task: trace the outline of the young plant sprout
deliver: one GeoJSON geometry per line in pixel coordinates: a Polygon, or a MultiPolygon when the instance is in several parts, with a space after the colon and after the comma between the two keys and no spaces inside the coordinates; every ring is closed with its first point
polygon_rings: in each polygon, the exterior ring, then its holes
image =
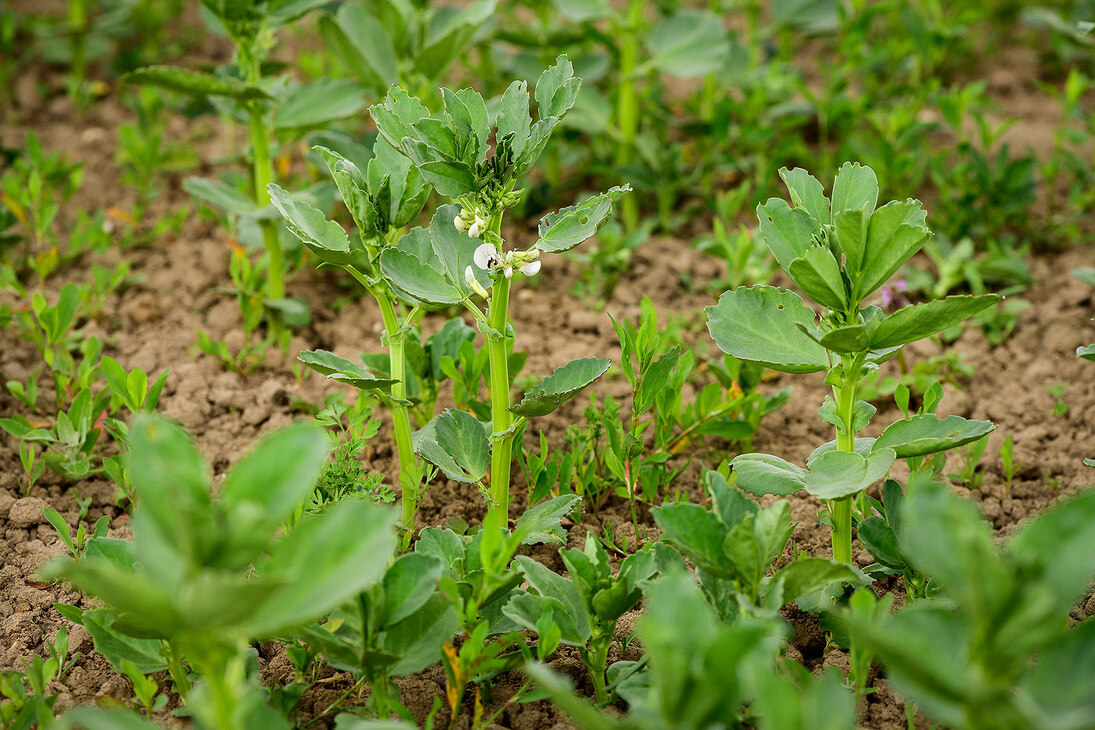
{"type": "Polygon", "coordinates": [[[758,207],[761,234],[780,265],[800,290],[822,308],[820,317],[793,292],[765,285],[724,292],[716,305],[707,308],[709,331],[719,347],[733,356],[788,373],[827,372],[826,382],[834,392],[822,405],[818,416],[835,427],[837,439],[814,450],[804,468],[768,454],[742,454],[733,460],[738,486],[749,493],[786,495],[803,489],[827,502],[835,560],[850,562],[853,498],[863,518],[872,514],[863,490],[886,477],[894,461],[946,450],[976,441],[994,428],[991,423],[921,413],[893,423],[877,439],[855,438],[875,414],[875,407],[856,398],[860,380],[903,346],[953,326],[1000,300],[999,295],[955,296],[901,308],[889,314],[867,302],[931,236],[920,201],[910,199],[877,206],[878,182],[871,168],[846,162],[836,174],[831,197],[825,197],[821,183],[802,169],[780,170],[794,206],[775,198],[758,207]]]}

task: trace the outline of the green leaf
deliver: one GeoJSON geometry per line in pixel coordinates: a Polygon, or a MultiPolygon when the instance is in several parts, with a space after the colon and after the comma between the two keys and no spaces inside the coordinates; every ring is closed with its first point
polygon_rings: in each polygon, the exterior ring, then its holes
{"type": "Polygon", "coordinates": [[[382,639],[382,648],[389,653],[402,658],[390,669],[391,676],[407,676],[415,674],[440,660],[443,645],[453,637],[460,625],[456,610],[447,598],[434,593],[421,608],[407,618],[385,629],[382,639]]]}
{"type": "Polygon", "coordinates": [[[353,265],[365,255],[363,250],[351,248],[350,240],[341,225],[334,221],[329,220],[318,210],[305,202],[293,199],[285,190],[275,184],[269,184],[268,189],[272,203],[286,221],[287,228],[323,261],[329,264],[340,266],[353,265]]]}
{"type": "MultiPolygon", "coordinates": [[[[664,505],[651,510],[656,523],[663,533],[663,537],[679,549],[682,554],[697,566],[721,576],[734,577],[734,569],[723,550],[723,545],[729,529],[714,514],[698,505],[685,503],[664,505]]],[[[752,524],[752,515],[747,515],[740,525],[747,520],[752,524]]]]}
{"type": "Polygon", "coordinates": [[[137,69],[124,75],[123,82],[133,84],[147,84],[194,96],[224,96],[239,101],[259,100],[272,98],[268,93],[259,87],[234,78],[216,76],[206,73],[182,68],[156,65],[137,69]]]}
{"type": "Polygon", "coordinates": [[[429,111],[417,97],[413,97],[399,87],[392,87],[381,103],[370,107],[370,115],[379,131],[392,146],[405,152],[404,139],[416,140],[420,137],[415,125],[430,115],[429,111]]]}
{"type": "Polygon", "coordinates": [[[888,281],[893,274],[918,250],[930,233],[924,223],[925,214],[919,201],[910,199],[902,202],[893,201],[877,209],[871,217],[868,227],[867,245],[861,271],[854,281],[857,300],[861,301],[888,281]]]}
{"type": "Polygon", "coordinates": [[[319,28],[328,48],[343,60],[352,72],[361,82],[378,89],[386,89],[398,81],[398,58],[383,24],[369,12],[365,3],[343,3],[334,16],[323,15],[319,21],[319,28]]]}
{"type": "Polygon", "coordinates": [[[709,11],[688,9],[678,11],[658,24],[646,35],[645,44],[650,56],[648,64],[663,73],[681,78],[697,78],[722,69],[730,50],[730,44],[721,17],[709,11]]]}
{"type": "Polygon", "coordinates": [[[723,294],[716,305],[707,307],[708,328],[713,339],[723,351],[740,359],[759,363],[776,370],[795,373],[807,373],[828,369],[828,355],[825,349],[795,326],[797,322],[812,328],[815,316],[796,293],[766,286],[748,288],[741,287],[723,294]]]}
{"type": "Polygon", "coordinates": [[[527,418],[546,415],[550,413],[594,382],[606,372],[611,364],[611,360],[598,358],[585,358],[572,361],[556,369],[532,389],[525,394],[521,401],[507,409],[516,414],[527,418]]]}
{"type": "MultiPolygon", "coordinates": [[[[257,533],[269,533],[289,518],[311,493],[323,467],[331,445],[322,430],[299,424],[277,431],[264,439],[230,471],[221,490],[220,503],[228,509],[247,515],[247,521],[230,527],[250,530],[257,533]],[[256,515],[262,515],[258,521],[254,519],[256,515]]],[[[262,539],[269,540],[268,536],[263,534],[262,539]]]]}
{"type": "Polygon", "coordinates": [[[867,458],[855,452],[846,452],[834,449],[826,452],[808,463],[808,473],[805,479],[805,488],[811,494],[821,499],[833,499],[856,494],[885,477],[896,458],[895,452],[891,449],[883,449],[872,452],[867,458]]]}
{"type": "Polygon", "coordinates": [[[571,513],[582,502],[578,495],[560,495],[540,503],[530,508],[516,520],[512,537],[527,545],[546,542],[564,542],[563,532],[560,526],[561,519],[571,513]]]}
{"type": "Polygon", "coordinates": [[[183,181],[183,189],[195,197],[233,214],[240,215],[248,215],[257,211],[258,207],[253,199],[246,195],[237,188],[223,181],[215,179],[195,177],[190,177],[183,181]]]}
{"type": "Polygon", "coordinates": [[[792,209],[783,199],[773,198],[757,208],[760,234],[783,270],[788,271],[793,261],[805,255],[807,251],[821,240],[822,233],[821,224],[810,215],[804,208],[798,207],[792,209]]]}
{"type": "Polygon", "coordinates": [[[787,270],[789,275],[804,293],[819,304],[836,311],[843,311],[848,307],[840,265],[828,247],[824,245],[815,245],[808,249],[804,255],[792,261],[787,270]]]}
{"type": "Polygon", "coordinates": [[[449,15],[439,14],[435,16],[421,45],[415,49],[414,62],[419,72],[427,79],[438,79],[454,60],[458,59],[472,41],[478,31],[494,14],[496,0],[480,0],[469,5],[458,13],[449,15]],[[437,20],[450,21],[442,24],[437,20]]]}
{"type": "Polygon", "coordinates": [[[178,524],[179,519],[207,512],[211,500],[208,489],[208,474],[204,460],[185,431],[180,427],[164,419],[142,414],[137,416],[130,429],[130,475],[135,489],[140,499],[138,512],[143,516],[143,528],[155,532],[157,538],[184,554],[196,549],[190,529],[180,531],[178,524]]]}
{"type": "MultiPolygon", "coordinates": [[[[870,341],[878,322],[874,320],[868,323],[842,326],[825,332],[815,340],[828,350],[837,353],[843,353],[856,354],[870,349],[870,341]]],[[[803,325],[798,326],[812,337],[813,333],[803,325]]]]}
{"type": "Polygon", "coordinates": [[[321,514],[304,518],[291,533],[274,547],[260,581],[276,586],[275,591],[246,620],[247,636],[252,639],[272,636],[318,619],[380,580],[396,544],[394,512],[388,508],[356,500],[349,500],[338,503],[321,514]]]}
{"type": "MultiPolygon", "coordinates": [[[[384,276],[393,286],[424,302],[437,305],[456,304],[466,297],[456,286],[448,281],[442,273],[426,263],[422,259],[400,247],[385,249],[381,255],[381,269],[384,276]]],[[[399,242],[403,245],[407,236],[399,242]]]]}
{"type": "Polygon", "coordinates": [[[511,135],[511,146],[514,156],[519,156],[523,150],[528,140],[531,126],[531,118],[529,114],[529,97],[526,81],[513,81],[503,94],[501,101],[501,110],[497,118],[497,129],[496,138],[500,140],[511,135]]]}
{"type": "Polygon", "coordinates": [[[439,207],[431,220],[429,231],[432,250],[450,284],[463,296],[467,296],[471,293],[466,280],[466,270],[470,265],[477,282],[488,290],[492,284],[489,273],[474,264],[474,252],[483,241],[459,232],[454,225],[454,219],[460,212],[459,205],[444,205],[439,207]]]}
{"type": "Polygon", "coordinates": [[[905,307],[882,319],[871,340],[871,349],[880,349],[902,345],[925,338],[957,324],[972,316],[978,312],[1001,301],[1001,296],[994,294],[983,295],[959,295],[905,307]]]}
{"type": "Polygon", "coordinates": [[[578,204],[548,215],[541,219],[538,228],[539,239],[535,247],[544,252],[561,252],[574,248],[595,234],[607,222],[612,211],[612,203],[631,191],[630,185],[612,187],[606,192],[593,196],[578,204]]]}
{"type": "Polygon", "coordinates": [[[418,553],[408,553],[397,558],[383,576],[383,612],[381,620],[382,625],[394,624],[403,620],[420,609],[436,592],[436,585],[442,571],[442,566],[439,560],[432,556],[418,553]]]}
{"type": "Polygon", "coordinates": [[[939,581],[946,592],[967,610],[976,612],[986,620],[997,620],[998,612],[1011,607],[1014,600],[1014,579],[998,553],[990,524],[985,521],[976,505],[949,492],[946,488],[926,481],[910,491],[903,510],[903,524],[900,536],[901,551],[909,563],[920,572],[939,581]]]}
{"type": "Polygon", "coordinates": [[[870,215],[866,208],[840,211],[833,217],[837,243],[845,258],[845,267],[852,282],[858,281],[866,254],[868,238],[870,215]]]}
{"type": "Polygon", "coordinates": [[[735,484],[741,490],[755,496],[770,494],[785,496],[792,494],[805,488],[806,470],[775,456],[764,454],[741,454],[733,459],[731,464],[737,477],[735,484]]]}
{"type": "Polygon", "coordinates": [[[780,569],[773,577],[773,582],[782,581],[782,604],[788,604],[807,594],[836,582],[859,582],[861,576],[852,566],[826,558],[805,557],[799,559],[780,569]]]}
{"type": "Polygon", "coordinates": [[[278,104],[274,119],[275,129],[294,129],[324,125],[357,114],[367,106],[365,87],[356,81],[348,79],[325,79],[294,87],[278,104]]]}
{"type": "MultiPolygon", "coordinates": [[[[517,556],[515,560],[529,585],[530,589],[534,590],[542,596],[557,599],[563,608],[563,612],[571,621],[572,636],[582,645],[590,636],[590,622],[580,596],[573,583],[552,571],[541,563],[526,556],[517,556]]],[[[560,624],[564,631],[564,639],[568,638],[565,628],[560,624]]]]}
{"type": "Polygon", "coordinates": [[[830,204],[824,193],[823,184],[802,168],[780,168],[779,174],[787,187],[794,206],[804,208],[815,220],[824,225],[831,223],[830,204]]]}
{"type": "MultiPolygon", "coordinates": [[[[585,634],[575,626],[574,617],[558,599],[552,596],[537,595],[530,593],[517,593],[502,607],[505,616],[526,629],[539,633],[538,624],[540,619],[547,611],[551,611],[551,621],[559,628],[561,643],[572,646],[584,647],[589,638],[588,627],[585,634]]],[[[583,609],[581,616],[586,616],[583,609]]]]}
{"type": "Polygon", "coordinates": [[[857,528],[857,535],[860,543],[878,562],[887,567],[896,570],[904,570],[906,565],[901,553],[897,536],[893,529],[880,517],[875,515],[861,521],[857,528]]]}
{"type": "Polygon", "coordinates": [[[1017,694],[1024,699],[1022,708],[1030,727],[1080,730],[1091,726],[1091,718],[1095,716],[1095,694],[1088,679],[1095,674],[1095,621],[1088,619],[1061,636],[1058,640],[1042,649],[1036,663],[1020,680],[1017,694]]]}
{"type": "Polygon", "coordinates": [[[894,450],[898,458],[911,458],[959,447],[977,440],[995,429],[995,425],[988,421],[968,420],[954,415],[942,419],[933,414],[921,414],[897,421],[889,426],[876,440],[872,449],[890,448],[894,450]]]}
{"type": "Polygon", "coordinates": [[[1095,344],[1077,347],[1076,353],[1077,357],[1093,361],[1095,361],[1095,344]]]}
{"type": "Polygon", "coordinates": [[[160,671],[168,667],[162,655],[163,644],[161,640],[136,638],[117,631],[112,626],[116,615],[107,609],[87,609],[83,614],[83,624],[94,640],[96,650],[105,657],[116,671],[122,672],[122,662],[127,660],[133,663],[142,674],[149,674],[160,671]]]}
{"type": "Polygon", "coordinates": [[[1088,490],[1055,506],[1032,522],[1026,523],[1005,545],[1005,553],[1014,563],[1024,566],[1023,574],[1030,582],[1031,587],[1053,596],[1057,612],[1063,616],[1090,586],[1095,569],[1095,551],[1090,550],[1095,541],[1095,490],[1088,490]]]}
{"type": "Polygon", "coordinates": [[[554,65],[546,69],[540,76],[535,87],[534,96],[537,103],[539,116],[541,120],[553,117],[561,119],[574,104],[581,86],[581,79],[574,76],[573,67],[566,55],[562,54],[557,57],[554,65]]]}
{"type": "Polygon", "coordinates": [[[297,359],[313,370],[331,379],[363,389],[385,388],[393,384],[395,380],[387,378],[378,378],[368,370],[346,359],[325,350],[301,351],[297,359]]]}
{"type": "Polygon", "coordinates": [[[449,479],[464,483],[477,483],[484,477],[490,462],[490,445],[482,423],[469,413],[456,409],[447,409],[432,420],[427,432],[416,445],[416,452],[442,470],[449,479]]]}
{"type": "Polygon", "coordinates": [[[842,211],[851,210],[864,210],[868,218],[875,210],[879,191],[877,178],[872,168],[851,162],[846,162],[841,166],[836,175],[831,197],[831,209],[834,217],[842,211]]]}

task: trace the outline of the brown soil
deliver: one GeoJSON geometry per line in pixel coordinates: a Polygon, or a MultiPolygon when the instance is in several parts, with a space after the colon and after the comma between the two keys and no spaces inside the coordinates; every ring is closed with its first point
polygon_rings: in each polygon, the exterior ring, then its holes
{"type": "MultiPolygon", "coordinates": [[[[317,402],[334,388],[314,374],[294,375],[292,360],[273,353],[261,367],[246,376],[224,371],[210,358],[194,354],[198,329],[240,346],[240,321],[235,301],[215,290],[227,283],[228,237],[224,231],[191,215],[178,236],[96,258],[101,262],[130,261],[134,278],[83,331],[106,341],[105,354],[152,374],[171,368],[160,410],[189,429],[219,476],[259,438],[299,417],[295,401],[317,402]]],[[[1030,265],[1037,282],[1024,297],[1031,301],[1011,339],[993,350],[979,331],[966,331],[956,346],[977,375],[948,392],[939,412],[992,420],[998,425],[986,453],[981,488],[969,492],[1002,535],[1058,497],[1093,480],[1080,460],[1092,453],[1087,436],[1095,425],[1095,387],[1087,363],[1074,357],[1075,347],[1094,340],[1092,288],[1070,277],[1070,269],[1094,263],[1088,248],[1035,258],[1030,265]],[[1004,437],[1012,435],[1021,468],[1008,493],[997,454],[1004,437]],[[1053,416],[1053,400],[1044,386],[1067,383],[1068,414],[1053,416]]],[[[77,495],[92,499],[86,522],[109,514],[111,536],[128,535],[128,516],[114,504],[114,486],[99,476],[70,485],[48,471],[27,497],[15,440],[4,437],[0,447],[0,669],[17,668],[67,624],[72,650],[83,655],[69,675],[50,688],[60,694],[58,709],[104,697],[131,698],[132,689],[95,651],[86,631],[63,620],[51,605],[56,601],[89,607],[88,599],[64,587],[35,582],[35,570],[65,549],[42,516],[43,507],[55,507],[72,526],[78,517],[77,495]]],[[[3,147],[21,148],[26,128],[33,129],[45,146],[86,165],[84,188],[61,214],[62,227],[80,210],[133,207],[132,191],[120,185],[114,158],[117,126],[129,116],[113,94],[100,101],[80,120],[58,88],[58,77],[34,67],[15,89],[15,109],[0,134],[3,147]]],[[[526,372],[541,375],[574,358],[593,354],[618,358],[619,350],[608,317],[570,293],[576,267],[557,257],[548,258],[540,281],[517,291],[514,310],[517,347],[530,351],[526,372]]],[[[636,318],[643,293],[651,297],[661,312],[682,315],[701,352],[715,353],[703,327],[702,306],[713,303],[711,296],[686,289],[684,281],[704,282],[720,274],[720,265],[676,238],[653,238],[636,253],[633,268],[605,306],[617,318],[636,318]]],[[[303,270],[290,281],[290,293],[309,300],[315,321],[294,337],[289,352],[322,347],[347,356],[380,349],[378,312],[370,302],[351,301],[334,314],[327,303],[345,294],[331,275],[303,270]]],[[[826,390],[819,376],[778,377],[763,387],[796,386],[790,404],[764,422],[754,447],[799,462],[832,434],[815,416],[826,390]]],[[[419,513],[420,526],[442,524],[451,517],[476,522],[484,510],[475,491],[442,482],[432,486],[419,513]]],[[[812,668],[848,666],[846,656],[828,646],[814,618],[789,610],[797,634],[789,652],[812,668]]],[[[168,131],[172,140],[197,143],[205,160],[232,153],[240,140],[208,122],[174,120],[168,131]]],[[[815,555],[828,553],[828,532],[816,522],[819,503],[810,497],[792,498],[796,545],[815,555]]],[[[497,726],[516,728],[567,728],[571,724],[546,702],[502,707],[497,726]]],[[[444,674],[436,667],[399,683],[411,711],[420,722],[444,691],[444,674]]],[[[24,380],[39,363],[34,346],[7,333],[0,354],[0,380],[24,380]]],[[[904,727],[904,704],[884,687],[870,698],[860,715],[863,728],[904,727]]],[[[300,706],[303,718],[321,712],[349,686],[338,678],[309,689],[300,706]]],[[[599,531],[607,521],[623,536],[633,532],[626,504],[616,499],[600,513],[583,515],[585,526],[599,531]]],[[[566,425],[580,420],[584,402],[580,399],[537,424],[559,445],[566,425]]],[[[273,644],[260,653],[265,679],[272,684],[293,676],[286,654],[273,644]]],[[[176,178],[169,180],[149,214],[154,219],[191,202],[176,178]]],[[[578,656],[562,652],[553,664],[590,691],[578,656]]],[[[84,277],[89,259],[63,269],[49,281],[47,292],[84,277]]],[[[496,684],[488,714],[519,688],[520,678],[504,677],[496,684]]],[[[369,457],[373,469],[389,472],[392,449],[379,437],[369,457]]],[[[599,391],[627,401],[627,384],[618,376],[598,385],[599,391]]],[[[0,393],[0,414],[22,413],[26,410],[5,391],[0,393]]],[[[1032,92],[1028,87],[993,79],[1007,88],[1009,101],[1032,92]]],[[[938,351],[929,343],[909,349],[910,362],[938,351]]],[[[532,554],[559,569],[554,551],[542,548],[532,554]]],[[[568,544],[580,545],[585,536],[581,525],[570,528],[568,544]]],[[[709,464],[727,455],[714,443],[711,453],[698,455],[709,464]]],[[[880,406],[879,424],[889,423],[897,411],[880,406]]],[[[1009,106],[1009,113],[1046,106],[1041,102],[1009,106]]],[[[633,631],[634,614],[621,621],[620,636],[633,631]]],[[[658,534],[645,509],[641,519],[651,538],[658,534]]],[[[1041,133],[1026,142],[1042,144],[1041,133]]]]}

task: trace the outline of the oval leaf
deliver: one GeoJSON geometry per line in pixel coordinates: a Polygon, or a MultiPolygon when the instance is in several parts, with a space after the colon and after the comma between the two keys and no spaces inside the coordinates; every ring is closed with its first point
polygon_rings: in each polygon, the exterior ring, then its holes
{"type": "Polygon", "coordinates": [[[629,184],[612,188],[606,192],[593,196],[578,204],[548,215],[541,219],[538,227],[539,237],[536,248],[546,252],[561,252],[574,248],[595,234],[607,221],[612,210],[612,203],[631,191],[629,184]]]}
{"type": "Polygon", "coordinates": [[[611,360],[598,358],[585,358],[572,361],[554,371],[531,390],[526,393],[520,402],[512,406],[507,410],[526,418],[540,416],[550,413],[602,376],[611,364],[611,360]]]}
{"type": "Polygon", "coordinates": [[[343,358],[325,350],[301,351],[297,359],[312,369],[331,379],[348,384],[361,389],[369,389],[382,388],[389,386],[396,382],[394,379],[378,378],[369,371],[347,359],[343,358]]]}
{"type": "Polygon", "coordinates": [[[975,441],[995,429],[995,425],[987,421],[969,420],[953,415],[942,419],[932,413],[913,416],[909,419],[896,421],[879,436],[871,449],[893,448],[899,458],[917,457],[958,447],[975,441]]]}
{"type": "Polygon", "coordinates": [[[806,470],[778,457],[766,454],[743,454],[736,457],[731,463],[734,471],[737,475],[736,486],[743,491],[756,496],[771,494],[782,496],[790,495],[805,488],[806,470]]]}
{"type": "Polygon", "coordinates": [[[812,461],[806,480],[805,488],[811,494],[822,499],[834,499],[855,494],[885,477],[896,458],[895,452],[891,449],[885,448],[871,453],[866,458],[858,453],[833,450],[827,452],[812,461]]]}
{"type": "Polygon", "coordinates": [[[137,69],[125,75],[122,80],[127,83],[152,85],[193,96],[225,96],[240,101],[272,98],[267,92],[258,87],[234,78],[223,78],[207,73],[176,67],[156,65],[137,69]]]}
{"type": "Polygon", "coordinates": [[[707,307],[708,328],[713,339],[723,351],[740,359],[759,363],[777,370],[794,373],[807,373],[823,370],[828,367],[827,351],[808,335],[798,329],[797,322],[812,328],[815,316],[796,293],[767,286],[757,286],[749,288],[741,287],[723,294],[716,305],[707,307]]]}
{"type": "Polygon", "coordinates": [[[886,317],[880,322],[871,341],[871,349],[882,349],[906,344],[930,336],[961,322],[980,311],[1001,301],[1001,296],[993,294],[984,295],[959,295],[905,307],[886,317]]]}
{"type": "Polygon", "coordinates": [[[465,411],[449,408],[430,422],[415,447],[416,452],[439,468],[451,480],[466,483],[477,483],[484,477],[490,462],[490,445],[482,423],[465,411]]]}

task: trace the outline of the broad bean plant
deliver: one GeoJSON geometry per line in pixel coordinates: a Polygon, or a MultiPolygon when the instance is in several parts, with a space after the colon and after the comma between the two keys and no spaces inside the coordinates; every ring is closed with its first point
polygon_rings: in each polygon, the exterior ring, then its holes
{"type": "MultiPolygon", "coordinates": [[[[391,356],[390,378],[379,379],[351,363],[322,356],[328,371],[360,386],[390,389],[401,470],[413,469],[415,452],[454,481],[480,485],[496,527],[506,526],[513,441],[528,418],[549,413],[605,373],[610,361],[591,357],[568,363],[540,382],[517,403],[510,401],[510,353],[515,332],[509,322],[510,285],[540,272],[542,254],[570,250],[590,237],[608,220],[613,205],[629,188],[616,188],[541,219],[535,244],[523,250],[506,247],[501,232],[504,213],[522,198],[515,184],[533,167],[563,115],[572,107],[581,83],[566,57],[560,57],[535,83],[537,120],[532,120],[527,82],[514,81],[502,97],[500,109],[492,121],[484,98],[473,89],[442,90],[444,109],[434,116],[421,101],[398,87],[370,111],[380,133],[366,174],[350,161],[326,149],[321,151],[360,232],[354,239],[315,209],[272,185],[272,197],[293,232],[326,263],[346,269],[380,302],[391,356]],[[485,338],[489,364],[490,423],[485,425],[467,411],[449,408],[412,436],[406,411],[406,365],[400,348],[406,331],[422,310],[457,305],[466,308],[485,338]],[[431,187],[450,202],[434,211],[429,227],[401,232],[420,210],[431,187]],[[396,301],[409,308],[402,321],[395,316],[396,301]],[[489,468],[489,490],[484,484],[489,468]]],[[[403,479],[403,525],[410,530],[418,493],[417,480],[403,479]]]]}
{"type": "Polygon", "coordinates": [[[817,447],[803,467],[769,454],[743,454],[732,460],[737,486],[748,493],[788,495],[803,490],[826,501],[835,560],[851,562],[853,500],[862,518],[872,514],[864,489],[885,478],[896,459],[917,457],[961,446],[982,437],[994,427],[988,422],[925,414],[911,415],[890,425],[876,438],[856,438],[877,411],[873,405],[856,399],[860,381],[904,346],[955,325],[1000,300],[998,295],[957,296],[911,305],[889,313],[869,300],[931,236],[920,201],[911,199],[878,205],[879,185],[873,170],[855,163],[845,163],[837,172],[830,197],[825,195],[822,183],[802,169],[780,169],[792,202],[774,198],[758,207],[759,231],[778,263],[798,288],[818,306],[820,313],[809,307],[796,292],[771,286],[740,287],[722,294],[717,304],[707,308],[708,327],[715,342],[730,355],[788,373],[825,372],[833,393],[821,406],[818,417],[835,427],[836,440],[817,447]]]}

